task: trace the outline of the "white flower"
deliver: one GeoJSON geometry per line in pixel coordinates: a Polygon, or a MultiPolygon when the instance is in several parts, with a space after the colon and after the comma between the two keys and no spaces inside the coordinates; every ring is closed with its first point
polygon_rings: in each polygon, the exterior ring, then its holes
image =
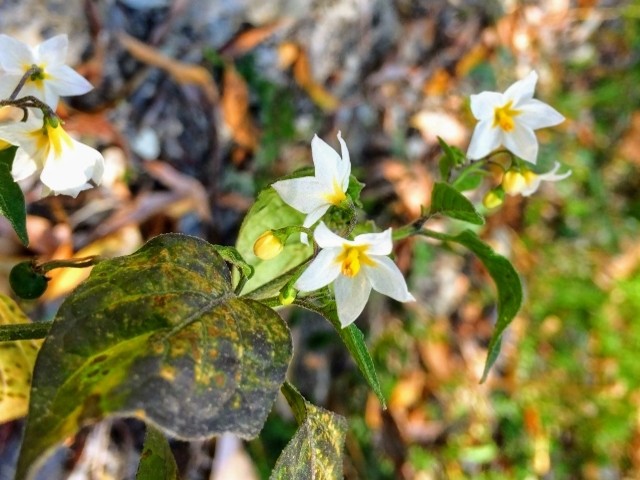
{"type": "Polygon", "coordinates": [[[524,196],[529,196],[537,191],[542,181],[556,182],[565,179],[571,175],[572,171],[570,170],[562,174],[555,174],[561,165],[556,161],[552,170],[543,174],[536,174],[535,172],[528,170],[523,174],[525,179],[525,185],[520,194],[524,196]]]}
{"type": "MultiPolygon", "coordinates": [[[[303,227],[310,227],[322,217],[332,205],[338,205],[346,199],[346,193],[349,183],[351,168],[349,153],[346,145],[339,131],[337,136],[341,146],[341,156],[325,142],[315,135],[311,143],[313,161],[315,168],[315,176],[290,179],[275,182],[272,186],[278,193],[285,203],[307,215],[303,223],[303,227]]],[[[306,235],[302,234],[302,241],[306,243],[306,235]]]]}
{"type": "Polygon", "coordinates": [[[532,71],[523,79],[514,83],[504,93],[492,92],[483,92],[477,95],[471,95],[471,109],[473,114],[479,121],[474,130],[467,153],[470,159],[481,159],[502,145],[517,156],[531,163],[536,163],[538,151],[538,144],[534,130],[556,125],[564,121],[564,117],[550,106],[538,100],[532,98],[538,77],[536,73],[532,71]]]}
{"type": "Polygon", "coordinates": [[[47,189],[44,193],[63,194],[76,197],[78,193],[100,183],[104,168],[104,158],[98,151],[71,138],[57,119],[52,123],[52,119],[40,119],[30,115],[29,121],[0,125],[0,139],[19,147],[12,165],[12,175],[15,181],[23,180],[39,172],[41,181],[47,189]]]}
{"type": "Polygon", "coordinates": [[[388,256],[392,250],[391,228],[383,232],[358,235],[353,241],[344,239],[330,231],[322,221],[315,230],[314,237],[321,249],[316,257],[295,283],[295,288],[302,291],[313,291],[334,282],[334,292],[338,315],[343,328],[349,325],[361,314],[369,297],[372,288],[381,293],[401,302],[416,301],[408,290],[404,277],[398,268],[388,256]]]}
{"type": "Polygon", "coordinates": [[[67,35],[58,35],[47,40],[33,48],[7,35],[0,34],[0,98],[8,98],[26,72],[34,65],[38,66],[43,72],[39,75],[35,75],[28,79],[18,95],[20,97],[31,95],[41,100],[55,110],[60,96],[71,96],[84,94],[93,88],[89,82],[70,67],[64,64],[68,46],[68,40],[67,35]]]}

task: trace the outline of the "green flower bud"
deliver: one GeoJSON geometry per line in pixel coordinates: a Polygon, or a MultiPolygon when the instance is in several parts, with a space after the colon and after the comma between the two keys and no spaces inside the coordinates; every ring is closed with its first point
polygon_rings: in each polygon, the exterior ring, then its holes
{"type": "Polygon", "coordinates": [[[9,281],[13,290],[18,297],[25,299],[35,299],[39,297],[46,291],[49,278],[37,270],[33,261],[25,261],[15,265],[12,269],[9,275],[9,281]]]}

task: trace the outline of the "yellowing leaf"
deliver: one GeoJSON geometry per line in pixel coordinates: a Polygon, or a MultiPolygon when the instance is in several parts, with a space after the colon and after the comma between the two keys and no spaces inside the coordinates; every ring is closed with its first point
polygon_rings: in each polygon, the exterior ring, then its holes
{"type": "MultiPolygon", "coordinates": [[[[4,423],[27,415],[32,374],[37,354],[41,344],[42,340],[24,340],[11,342],[0,342],[0,423],[4,423]]],[[[5,295],[0,294],[0,325],[27,323],[31,322],[13,300],[5,295]]]]}

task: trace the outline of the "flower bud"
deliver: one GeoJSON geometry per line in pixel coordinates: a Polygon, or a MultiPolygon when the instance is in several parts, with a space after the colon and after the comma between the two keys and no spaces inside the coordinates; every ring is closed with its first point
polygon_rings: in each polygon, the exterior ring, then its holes
{"type": "Polygon", "coordinates": [[[526,170],[523,174],[524,179],[527,186],[529,186],[533,184],[539,176],[539,175],[534,172],[530,170],[526,170]]]}
{"type": "Polygon", "coordinates": [[[255,241],[253,249],[255,256],[263,260],[268,260],[274,258],[282,252],[283,248],[283,244],[279,238],[275,236],[271,230],[265,232],[255,241]]]}
{"type": "Polygon", "coordinates": [[[482,203],[486,208],[491,209],[495,208],[499,206],[503,203],[503,195],[502,191],[498,190],[491,190],[486,193],[483,199],[482,203]]]}
{"type": "Polygon", "coordinates": [[[35,299],[41,296],[46,290],[49,278],[35,268],[35,264],[31,261],[25,261],[17,264],[11,269],[9,276],[9,283],[17,296],[24,299],[35,299]]]}
{"type": "Polygon", "coordinates": [[[279,300],[281,305],[286,306],[292,304],[296,298],[297,294],[296,290],[293,288],[285,288],[280,291],[279,296],[279,300]]]}
{"type": "Polygon", "coordinates": [[[504,175],[502,182],[502,187],[505,193],[512,195],[518,195],[524,190],[527,185],[526,181],[525,176],[518,171],[512,170],[508,170],[504,175]]]}

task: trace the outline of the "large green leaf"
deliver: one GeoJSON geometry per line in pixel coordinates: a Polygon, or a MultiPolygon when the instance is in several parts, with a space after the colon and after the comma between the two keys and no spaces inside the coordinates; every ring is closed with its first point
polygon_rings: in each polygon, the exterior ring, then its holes
{"type": "Polygon", "coordinates": [[[36,361],[28,420],[18,466],[18,478],[22,478],[37,459],[61,440],[74,434],[84,423],[97,421],[109,414],[135,416],[156,426],[168,435],[188,439],[204,438],[229,431],[243,438],[252,438],[259,433],[285,375],[292,351],[290,333],[286,325],[273,310],[256,301],[236,297],[233,292],[228,268],[213,246],[204,241],[183,235],[170,234],[157,236],[132,255],[103,261],[94,268],[89,278],[74,291],[61,306],[36,361]]]}
{"type": "Polygon", "coordinates": [[[141,457],[136,474],[136,480],[178,480],[178,470],[175,459],[166,438],[161,432],[149,425],[148,424],[147,428],[141,457]]]}
{"type": "Polygon", "coordinates": [[[432,190],[430,212],[433,214],[440,213],[444,215],[478,225],[484,224],[484,218],[478,213],[473,205],[467,198],[454,188],[445,183],[436,182],[432,190]]]}
{"type": "Polygon", "coordinates": [[[473,252],[483,263],[496,285],[498,292],[497,313],[497,320],[488,348],[488,355],[481,381],[485,380],[500,351],[502,333],[506,329],[520,309],[523,295],[521,282],[518,273],[506,258],[496,253],[490,246],[485,243],[473,232],[468,229],[457,235],[449,237],[449,239],[463,245],[473,252]]]}
{"type": "Polygon", "coordinates": [[[13,179],[11,172],[11,167],[17,148],[18,147],[10,147],[0,151],[0,214],[4,216],[8,219],[22,243],[26,246],[29,242],[26,226],[26,208],[24,196],[19,186],[13,179]]]}
{"type": "Polygon", "coordinates": [[[294,480],[343,479],[342,458],[342,453],[347,427],[346,421],[343,417],[309,403],[292,387],[287,384],[283,391],[300,422],[297,432],[285,448],[278,460],[270,477],[271,480],[294,480]]]}
{"type": "Polygon", "coordinates": [[[282,252],[276,257],[269,260],[262,260],[256,257],[253,252],[253,246],[257,238],[267,230],[273,230],[294,225],[302,225],[305,215],[286,204],[272,187],[267,187],[259,195],[257,200],[246,215],[239,232],[236,247],[246,262],[255,268],[254,274],[244,287],[243,293],[247,294],[279,277],[279,281],[273,283],[250,296],[256,298],[264,298],[276,295],[289,278],[284,274],[299,265],[311,256],[313,252],[312,247],[300,243],[300,236],[296,234],[290,236],[282,252]]]}

